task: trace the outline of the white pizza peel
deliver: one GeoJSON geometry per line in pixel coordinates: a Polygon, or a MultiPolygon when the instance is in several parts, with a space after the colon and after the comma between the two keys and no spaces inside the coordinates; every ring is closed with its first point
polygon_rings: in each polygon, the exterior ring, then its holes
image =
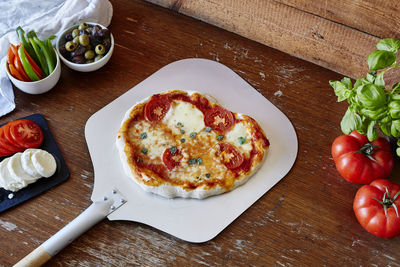
{"type": "Polygon", "coordinates": [[[298,146],[297,137],[293,126],[286,116],[238,75],[224,65],[210,60],[200,59],[185,59],[167,65],[91,116],[86,124],[85,135],[94,168],[94,188],[91,198],[93,202],[83,213],[19,262],[16,266],[24,266],[31,263],[43,264],[85,231],[106,217],[110,220],[128,220],[146,224],[186,241],[200,243],[212,239],[286,175],[294,164],[297,154],[298,146]],[[203,199],[167,199],[144,191],[129,178],[124,172],[115,142],[117,133],[125,112],[136,103],[151,95],[172,89],[196,91],[213,96],[221,105],[234,112],[246,114],[254,118],[261,126],[270,142],[270,146],[265,161],[257,173],[245,184],[228,193],[203,199]]]}

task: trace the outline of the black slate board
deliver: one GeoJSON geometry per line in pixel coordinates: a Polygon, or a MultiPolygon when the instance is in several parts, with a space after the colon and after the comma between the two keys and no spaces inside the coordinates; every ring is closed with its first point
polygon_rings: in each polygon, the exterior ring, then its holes
{"type": "MultiPolygon", "coordinates": [[[[69,178],[69,171],[53,137],[44,118],[41,114],[34,114],[20,119],[28,119],[33,121],[37,123],[41,128],[43,132],[44,136],[44,141],[40,149],[46,150],[54,156],[57,162],[57,169],[54,175],[48,178],[42,178],[34,183],[27,186],[27,187],[15,192],[8,191],[0,187],[0,213],[23,202],[32,198],[61,183],[65,181],[69,178]],[[10,199],[8,197],[11,192],[14,198],[10,199]]],[[[0,162],[6,157],[0,158],[0,162]]]]}

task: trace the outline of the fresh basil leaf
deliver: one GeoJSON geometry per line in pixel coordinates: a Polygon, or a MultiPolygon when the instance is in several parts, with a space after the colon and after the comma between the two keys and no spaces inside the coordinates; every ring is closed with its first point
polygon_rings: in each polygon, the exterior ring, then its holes
{"type": "Polygon", "coordinates": [[[379,120],[383,118],[387,115],[387,107],[385,106],[375,110],[371,110],[366,108],[361,109],[360,111],[361,115],[362,115],[372,120],[379,120]]]}
{"type": "Polygon", "coordinates": [[[386,112],[386,116],[380,119],[380,122],[386,124],[386,123],[390,123],[392,120],[392,119],[386,112]]]}
{"type": "Polygon", "coordinates": [[[400,139],[397,139],[397,143],[396,141],[397,146],[400,146],[400,139]]]}
{"type": "Polygon", "coordinates": [[[352,83],[350,78],[346,77],[344,77],[341,81],[347,88],[347,89],[351,90],[352,88],[352,83]]]}
{"type": "Polygon", "coordinates": [[[400,137],[400,120],[394,120],[393,122],[392,120],[391,129],[391,134],[392,136],[398,138],[396,137],[400,137]]]}
{"type": "Polygon", "coordinates": [[[378,133],[375,127],[376,123],[376,121],[371,121],[368,126],[367,135],[369,141],[371,142],[377,139],[378,137],[378,133]]]}
{"type": "Polygon", "coordinates": [[[351,90],[349,90],[345,84],[339,81],[329,81],[330,85],[333,87],[335,94],[338,98],[338,100],[336,101],[340,102],[347,99],[350,95],[351,94],[351,90]]]}
{"type": "Polygon", "coordinates": [[[357,79],[354,85],[354,89],[356,89],[360,86],[371,83],[372,82],[370,82],[365,78],[361,78],[357,79]]]}
{"type": "Polygon", "coordinates": [[[396,119],[400,119],[400,101],[390,101],[388,105],[389,113],[391,117],[391,118],[396,119]]]}
{"type": "Polygon", "coordinates": [[[378,70],[383,69],[393,64],[396,60],[396,53],[388,51],[382,50],[374,50],[368,57],[367,62],[368,60],[368,65],[370,70],[378,70]]]}
{"type": "Polygon", "coordinates": [[[361,128],[362,124],[362,122],[361,118],[358,114],[354,112],[352,106],[349,106],[345,114],[342,119],[341,124],[341,129],[344,134],[349,134],[354,130],[361,128]]]}
{"type": "Polygon", "coordinates": [[[373,83],[374,83],[375,79],[375,75],[370,74],[372,73],[367,73],[367,74],[366,78],[368,82],[373,83]]]}
{"type": "Polygon", "coordinates": [[[397,157],[398,155],[400,158],[400,148],[399,146],[396,150],[397,157]]]}
{"type": "Polygon", "coordinates": [[[383,72],[378,73],[375,79],[374,84],[378,85],[379,86],[383,86],[383,87],[385,86],[385,82],[383,77],[385,73],[385,71],[381,71],[383,72]]]}
{"type": "Polygon", "coordinates": [[[378,50],[383,50],[391,52],[395,52],[396,53],[400,47],[400,41],[392,38],[384,38],[386,39],[381,39],[377,44],[376,46],[378,50]]]}
{"type": "Polygon", "coordinates": [[[384,90],[384,87],[375,85],[376,84],[366,84],[366,85],[358,87],[357,90],[357,99],[360,105],[365,108],[370,109],[377,109],[381,107],[386,104],[386,94],[384,90]]]}
{"type": "Polygon", "coordinates": [[[387,136],[391,136],[391,123],[378,123],[380,129],[383,133],[384,134],[387,136]]]}

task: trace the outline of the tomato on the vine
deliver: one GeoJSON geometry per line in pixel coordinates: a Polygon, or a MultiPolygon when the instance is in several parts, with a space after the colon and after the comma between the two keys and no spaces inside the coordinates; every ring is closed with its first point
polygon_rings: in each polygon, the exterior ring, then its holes
{"type": "Polygon", "coordinates": [[[390,238],[400,234],[400,218],[399,214],[400,204],[400,186],[384,179],[372,181],[371,184],[362,186],[357,192],[355,198],[354,197],[353,209],[358,220],[362,227],[366,229],[369,232],[379,237],[390,238]]]}
{"type": "Polygon", "coordinates": [[[337,169],[343,178],[350,182],[358,184],[368,184],[373,180],[385,178],[389,176],[393,168],[394,161],[391,151],[390,143],[385,139],[381,137],[370,143],[367,137],[358,133],[357,131],[354,131],[350,134],[337,137],[334,141],[332,145],[331,153],[337,169]]]}

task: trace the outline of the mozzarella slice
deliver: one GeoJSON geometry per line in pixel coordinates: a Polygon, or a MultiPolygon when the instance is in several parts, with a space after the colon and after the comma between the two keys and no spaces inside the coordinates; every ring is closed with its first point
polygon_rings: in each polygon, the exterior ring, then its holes
{"type": "Polygon", "coordinates": [[[20,179],[16,180],[14,178],[9,171],[8,166],[8,164],[11,158],[5,158],[0,164],[0,183],[1,187],[5,189],[10,191],[15,192],[27,186],[28,183],[25,181],[20,179]]]}
{"type": "Polygon", "coordinates": [[[40,175],[47,178],[48,177],[52,176],[55,172],[57,168],[57,165],[55,159],[51,154],[44,150],[39,150],[34,153],[33,154],[31,158],[33,166],[40,175]]]}
{"type": "Polygon", "coordinates": [[[12,178],[17,181],[17,180],[21,180],[24,181],[29,184],[30,183],[35,182],[37,179],[34,177],[25,172],[23,168],[22,169],[21,158],[22,153],[18,152],[11,157],[7,164],[8,169],[12,178]]]}
{"type": "Polygon", "coordinates": [[[240,150],[239,151],[247,155],[249,154],[252,149],[251,140],[251,136],[249,131],[246,126],[243,122],[240,122],[235,124],[233,128],[228,132],[226,133],[224,141],[230,143],[240,150]],[[238,140],[240,139],[244,140],[244,143],[240,144],[242,143],[238,140]]]}
{"type": "Polygon", "coordinates": [[[197,133],[201,131],[201,130],[205,128],[204,119],[204,115],[197,107],[190,103],[183,101],[175,100],[172,106],[164,118],[164,122],[177,134],[182,133],[181,130],[188,134],[193,132],[197,133]]]}
{"type": "Polygon", "coordinates": [[[24,151],[21,156],[21,160],[22,168],[23,168],[25,172],[34,177],[37,179],[42,177],[41,175],[36,169],[33,165],[32,160],[32,155],[36,152],[40,150],[38,149],[28,149],[24,151]]]}

